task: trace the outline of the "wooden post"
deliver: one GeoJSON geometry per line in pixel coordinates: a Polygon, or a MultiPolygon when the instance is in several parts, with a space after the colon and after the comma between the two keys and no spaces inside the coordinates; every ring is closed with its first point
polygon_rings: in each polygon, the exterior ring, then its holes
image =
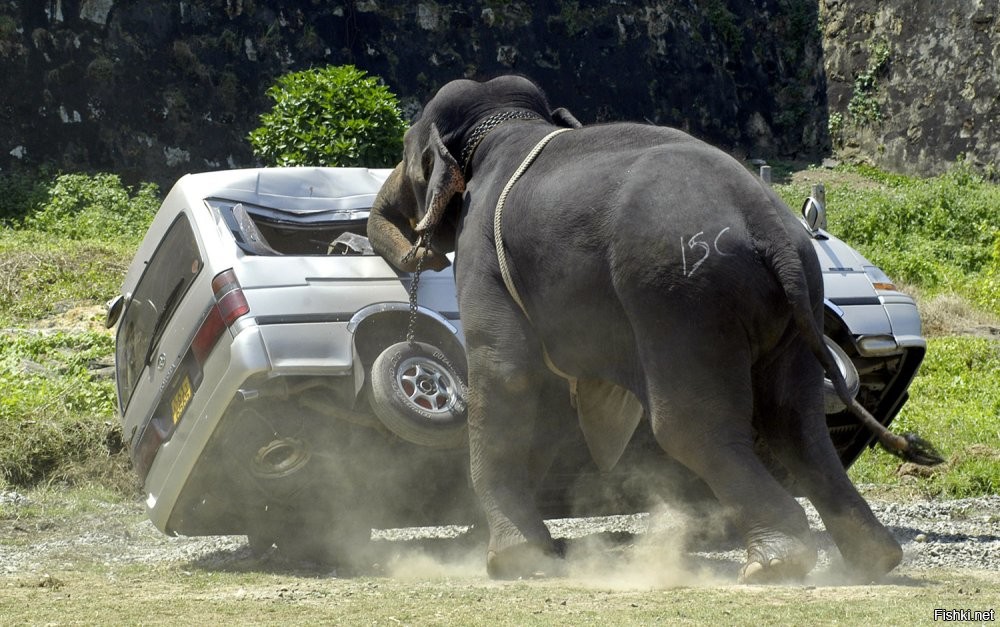
{"type": "Polygon", "coordinates": [[[812,197],[817,203],[820,209],[819,220],[816,226],[820,229],[826,230],[827,228],[825,192],[825,188],[823,184],[819,183],[812,186],[812,197]]]}

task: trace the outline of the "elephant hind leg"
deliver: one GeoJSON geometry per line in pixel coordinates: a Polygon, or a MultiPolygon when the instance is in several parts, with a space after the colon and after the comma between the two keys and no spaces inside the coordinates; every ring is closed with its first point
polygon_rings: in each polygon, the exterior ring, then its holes
{"type": "Polygon", "coordinates": [[[650,414],[654,435],[666,452],[696,473],[709,485],[722,505],[733,513],[743,528],[748,556],[740,574],[740,581],[754,583],[803,578],[815,565],[816,551],[804,510],[774,478],[754,452],[751,420],[753,413],[749,356],[717,351],[704,353],[702,360],[692,362],[696,353],[688,352],[684,364],[663,359],[654,365],[657,378],[649,384],[650,414]]]}
{"type": "Polygon", "coordinates": [[[761,435],[771,450],[802,488],[819,513],[845,561],[853,570],[866,580],[879,578],[897,566],[902,558],[902,550],[898,542],[876,517],[850,480],[830,439],[822,406],[822,372],[811,353],[804,347],[792,346],[786,358],[775,362],[766,373],[761,373],[757,378],[762,381],[789,381],[795,384],[783,387],[766,386],[757,390],[758,426],[761,435]]]}

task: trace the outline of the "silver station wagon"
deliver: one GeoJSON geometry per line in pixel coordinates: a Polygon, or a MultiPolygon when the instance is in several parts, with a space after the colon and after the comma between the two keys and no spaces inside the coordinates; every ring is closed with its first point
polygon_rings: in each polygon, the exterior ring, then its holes
{"type": "MultiPolygon", "coordinates": [[[[414,276],[398,272],[372,251],[365,236],[369,208],[389,171],[358,168],[271,168],[224,171],[184,176],[171,189],[133,260],[119,295],[109,304],[108,327],[116,325],[116,383],[123,430],[152,522],[164,533],[190,535],[246,534],[255,549],[277,548],[293,558],[323,560],[368,539],[372,527],[476,522],[479,507],[469,485],[464,403],[465,355],[451,269],[414,276]]],[[[857,397],[884,424],[889,424],[906,401],[908,388],[926,349],[914,301],[898,291],[877,267],[823,229],[823,204],[811,197],[804,206],[803,227],[812,233],[826,281],[826,338],[857,397]]],[[[647,464],[669,464],[641,426],[614,473],[600,474],[586,456],[586,446],[570,437],[541,490],[539,507],[550,517],[641,511],[649,495],[631,494],[629,476],[647,464]]],[[[874,440],[838,402],[830,389],[827,406],[829,430],[846,467],[874,440]]],[[[694,480],[678,471],[676,483],[662,486],[666,499],[683,495],[694,480]]]]}

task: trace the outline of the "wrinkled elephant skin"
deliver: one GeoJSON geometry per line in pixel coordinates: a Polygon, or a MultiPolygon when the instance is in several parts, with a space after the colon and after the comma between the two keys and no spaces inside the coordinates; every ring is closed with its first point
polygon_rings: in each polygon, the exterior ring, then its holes
{"type": "MultiPolygon", "coordinates": [[[[850,482],[828,437],[820,382],[832,363],[822,344],[822,279],[808,234],[778,198],[734,159],[676,129],[625,123],[581,127],[566,110],[552,110],[538,87],[525,78],[506,76],[487,82],[453,81],[437,93],[405,136],[403,160],[379,195],[372,245],[397,266],[420,235],[442,229],[454,238],[459,305],[467,342],[469,373],[468,407],[472,479],[491,528],[487,567],[493,577],[511,577],[531,573],[556,550],[533,497],[563,435],[581,426],[567,394],[567,376],[574,384],[602,380],[637,398],[660,447],[703,479],[744,528],[748,556],[740,577],[748,582],[803,577],[815,564],[816,554],[804,510],[772,476],[754,452],[755,433],[796,480],[815,505],[847,562],[865,577],[880,577],[901,561],[900,548],[850,482]],[[500,233],[513,287],[523,301],[523,310],[505,286],[493,232],[498,198],[507,186],[500,233]],[[551,138],[512,185],[510,179],[543,137],[560,127],[572,129],[551,138]]],[[[630,420],[588,421],[588,438],[627,441],[630,420]]],[[[603,460],[613,465],[617,446],[603,460]]]]}

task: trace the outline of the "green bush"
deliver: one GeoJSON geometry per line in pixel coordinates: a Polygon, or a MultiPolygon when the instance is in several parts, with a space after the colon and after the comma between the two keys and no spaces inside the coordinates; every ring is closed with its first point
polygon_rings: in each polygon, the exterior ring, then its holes
{"type": "Polygon", "coordinates": [[[379,80],[352,66],[327,66],[327,67],[281,75],[267,93],[276,103],[271,111],[260,116],[261,126],[250,133],[249,138],[255,153],[269,166],[346,166],[389,167],[399,160],[402,150],[402,137],[406,129],[396,98],[379,80]]]}
{"type": "Polygon", "coordinates": [[[36,210],[25,217],[24,226],[75,240],[92,239],[103,240],[109,238],[137,241],[141,239],[160,204],[157,185],[146,182],[133,194],[131,189],[123,185],[119,177],[113,174],[65,174],[57,177],[48,189],[46,201],[36,210]]]}
{"type": "Polygon", "coordinates": [[[43,204],[47,196],[50,176],[44,171],[36,173],[29,173],[22,171],[0,173],[0,226],[14,226],[20,224],[24,218],[36,208],[43,204]]]}
{"type": "Polygon", "coordinates": [[[973,301],[981,307],[996,314],[1000,315],[1000,229],[995,236],[990,263],[984,277],[980,280],[973,283],[971,289],[973,301]]]}

